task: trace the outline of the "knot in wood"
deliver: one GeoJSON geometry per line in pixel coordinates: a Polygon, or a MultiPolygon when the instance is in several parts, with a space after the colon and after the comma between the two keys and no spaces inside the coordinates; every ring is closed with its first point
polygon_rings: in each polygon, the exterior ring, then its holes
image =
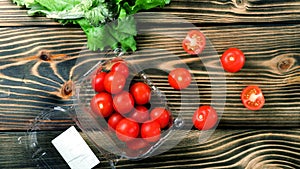
{"type": "Polygon", "coordinates": [[[66,82],[64,85],[63,85],[61,90],[61,94],[63,98],[69,98],[67,97],[72,96],[73,92],[73,82],[71,81],[66,82]]]}
{"type": "Polygon", "coordinates": [[[38,55],[38,58],[44,61],[50,61],[52,56],[50,52],[45,50],[41,50],[38,55]]]}
{"type": "Polygon", "coordinates": [[[284,58],[282,59],[278,62],[277,67],[280,72],[285,72],[289,70],[293,65],[294,64],[294,60],[291,58],[284,58]]]}

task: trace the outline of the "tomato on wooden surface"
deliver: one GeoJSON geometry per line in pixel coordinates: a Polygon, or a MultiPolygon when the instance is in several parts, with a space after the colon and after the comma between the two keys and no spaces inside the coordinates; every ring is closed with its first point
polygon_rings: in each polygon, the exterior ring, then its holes
{"type": "Polygon", "coordinates": [[[140,130],[139,124],[127,118],[124,118],[117,124],[116,129],[116,136],[117,136],[119,140],[126,142],[130,141],[138,137],[140,130]]]}
{"type": "Polygon", "coordinates": [[[198,30],[192,30],[188,32],[188,33],[182,42],[182,46],[185,51],[189,54],[196,55],[201,53],[204,49],[206,45],[206,39],[203,33],[198,30]]]}
{"type": "Polygon", "coordinates": [[[92,111],[98,115],[102,116],[103,117],[107,117],[112,114],[113,110],[113,102],[112,97],[109,93],[103,92],[99,93],[97,93],[91,100],[90,104],[92,111]]]}
{"type": "Polygon", "coordinates": [[[112,94],[116,94],[122,91],[126,83],[126,79],[124,75],[118,72],[110,72],[105,76],[104,83],[104,87],[106,91],[112,94]]]}
{"type": "Polygon", "coordinates": [[[141,137],[144,139],[148,142],[155,142],[159,140],[161,136],[161,128],[159,123],[155,121],[148,121],[144,123],[141,126],[141,137]]]}
{"type": "Polygon", "coordinates": [[[143,106],[139,106],[139,105],[135,107],[132,112],[131,112],[129,117],[134,121],[139,122],[137,123],[142,123],[148,120],[149,120],[150,116],[149,112],[147,108],[143,106]]]}
{"type": "Polygon", "coordinates": [[[232,73],[239,72],[237,71],[241,70],[245,63],[245,57],[242,51],[236,48],[229,48],[222,54],[221,59],[221,63],[224,69],[225,70],[232,73]]]}
{"type": "Polygon", "coordinates": [[[112,129],[116,129],[117,124],[124,118],[121,114],[117,113],[114,113],[109,117],[108,122],[108,126],[112,128],[112,129]]]}
{"type": "Polygon", "coordinates": [[[104,81],[105,77],[107,74],[106,72],[100,72],[96,74],[92,79],[92,85],[93,89],[97,92],[100,92],[105,91],[104,85],[104,81]]]}
{"type": "Polygon", "coordinates": [[[111,68],[111,72],[118,72],[124,75],[124,76],[126,79],[129,75],[129,70],[128,66],[125,62],[119,61],[114,64],[113,65],[111,68]]]}
{"type": "Polygon", "coordinates": [[[141,138],[136,138],[128,142],[126,142],[127,147],[132,150],[138,150],[149,146],[149,143],[143,139],[141,138]]]}
{"type": "Polygon", "coordinates": [[[113,106],[114,110],[120,113],[120,114],[124,114],[128,113],[133,109],[134,105],[134,100],[132,96],[129,92],[125,91],[121,91],[123,92],[116,94],[113,98],[113,106]]]}
{"type": "Polygon", "coordinates": [[[264,96],[261,90],[258,86],[249,86],[244,89],[243,90],[241,96],[242,104],[243,102],[244,106],[250,110],[258,110],[262,108],[265,102],[264,96]]]}
{"type": "Polygon", "coordinates": [[[218,120],[218,116],[214,108],[210,106],[200,106],[194,113],[192,120],[195,127],[200,130],[207,130],[213,128],[216,124],[218,120]]]}
{"type": "Polygon", "coordinates": [[[146,84],[142,82],[137,82],[133,84],[130,88],[130,92],[133,96],[135,100],[135,103],[141,105],[149,103],[151,96],[151,91],[150,87],[146,84]]]}
{"type": "Polygon", "coordinates": [[[167,127],[170,121],[170,119],[171,113],[166,109],[161,107],[157,107],[157,108],[152,109],[150,113],[151,120],[155,121],[159,123],[161,128],[163,128],[167,127]]]}
{"type": "Polygon", "coordinates": [[[190,73],[187,69],[183,68],[176,68],[171,71],[168,76],[168,81],[170,85],[171,86],[175,89],[177,90],[181,90],[186,88],[190,85],[191,81],[192,78],[190,73]]]}

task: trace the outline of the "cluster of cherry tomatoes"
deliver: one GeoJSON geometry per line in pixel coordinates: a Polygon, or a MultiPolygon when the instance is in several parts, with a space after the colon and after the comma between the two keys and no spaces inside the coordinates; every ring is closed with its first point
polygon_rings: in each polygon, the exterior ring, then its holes
{"type": "MultiPolygon", "coordinates": [[[[241,70],[245,63],[245,57],[243,52],[237,48],[228,48],[222,55],[220,59],[220,61],[222,65],[224,70],[228,72],[233,73],[237,72],[241,70]]],[[[264,106],[265,100],[263,94],[261,90],[258,86],[252,85],[254,86],[249,86],[244,89],[241,94],[241,98],[243,105],[247,108],[251,110],[258,110],[264,106]]],[[[201,53],[204,49],[206,45],[206,39],[202,32],[201,32],[197,30],[190,30],[184,40],[182,42],[182,46],[184,50],[188,53],[193,55],[197,55],[201,53]]]]}
{"type": "Polygon", "coordinates": [[[96,93],[91,100],[90,105],[93,112],[98,116],[106,118],[109,130],[114,131],[117,138],[125,143],[127,147],[133,150],[136,150],[147,147],[153,143],[157,142],[161,137],[162,131],[170,126],[172,116],[170,111],[163,107],[155,107],[148,109],[151,98],[151,89],[146,83],[138,81],[129,81],[128,78],[130,71],[126,62],[120,60],[115,62],[114,62],[110,69],[105,71],[101,69],[93,76],[91,84],[96,93]],[[124,88],[129,84],[128,91],[124,88]]]}

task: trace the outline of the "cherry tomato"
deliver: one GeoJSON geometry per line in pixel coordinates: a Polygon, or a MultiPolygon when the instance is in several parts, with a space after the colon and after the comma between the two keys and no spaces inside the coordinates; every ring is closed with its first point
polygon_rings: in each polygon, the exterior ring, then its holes
{"type": "Polygon", "coordinates": [[[200,130],[207,130],[213,128],[216,124],[218,120],[218,116],[214,108],[210,106],[200,106],[195,112],[192,120],[195,127],[200,130]]]}
{"type": "Polygon", "coordinates": [[[155,142],[159,140],[161,135],[161,128],[159,123],[155,121],[148,121],[144,123],[143,123],[141,127],[141,137],[147,141],[148,142],[155,142]]]}
{"type": "Polygon", "coordinates": [[[134,105],[134,100],[132,96],[129,92],[125,91],[121,91],[123,92],[119,93],[113,97],[113,106],[115,110],[121,114],[125,114],[130,112],[133,109],[134,105]]]}
{"type": "Polygon", "coordinates": [[[172,86],[174,89],[179,90],[184,89],[188,87],[190,85],[191,81],[191,75],[189,71],[187,69],[183,68],[176,68],[169,73],[168,77],[168,81],[171,87],[172,86]]]}
{"type": "Polygon", "coordinates": [[[190,30],[187,35],[183,41],[182,42],[182,46],[185,51],[189,54],[195,55],[199,54],[204,50],[206,43],[206,39],[203,33],[198,30],[190,30]]]}
{"type": "Polygon", "coordinates": [[[97,92],[101,92],[105,90],[104,85],[104,80],[107,73],[105,72],[101,72],[97,73],[93,78],[92,81],[92,85],[93,89],[97,92]]]}
{"type": "Polygon", "coordinates": [[[244,89],[243,90],[241,96],[242,104],[243,102],[244,106],[250,110],[258,110],[263,107],[263,106],[265,102],[264,96],[261,90],[258,86],[249,86],[244,89]]]}
{"type": "Polygon", "coordinates": [[[101,92],[101,93],[96,94],[92,99],[90,103],[90,104],[92,111],[99,115],[103,117],[107,117],[112,114],[113,110],[113,101],[111,95],[105,92],[101,92]]]}
{"type": "Polygon", "coordinates": [[[166,109],[161,107],[159,107],[152,109],[152,111],[150,113],[151,120],[153,120],[159,123],[161,128],[165,128],[167,125],[168,127],[168,125],[170,121],[170,117],[171,113],[167,110],[166,109]]]}
{"type": "Polygon", "coordinates": [[[127,118],[124,118],[117,124],[116,129],[116,136],[117,136],[119,140],[126,142],[130,141],[136,138],[139,134],[140,129],[139,124],[127,118]]]}
{"type": "Polygon", "coordinates": [[[133,96],[135,100],[135,103],[141,105],[146,104],[150,101],[151,95],[151,91],[150,87],[146,84],[142,82],[136,82],[138,83],[134,83],[130,88],[130,92],[133,96]]]}
{"type": "Polygon", "coordinates": [[[114,113],[109,117],[108,122],[108,126],[115,130],[118,123],[124,118],[121,114],[117,113],[114,113]]]}
{"type": "Polygon", "coordinates": [[[138,150],[149,146],[149,143],[144,140],[145,139],[140,138],[136,138],[128,142],[126,142],[127,147],[132,150],[138,150]]]}
{"type": "Polygon", "coordinates": [[[126,82],[126,78],[121,73],[117,72],[110,72],[105,76],[104,83],[104,87],[106,91],[112,94],[116,94],[122,91],[124,87],[126,82]]]}
{"type": "Polygon", "coordinates": [[[132,112],[131,112],[129,117],[134,121],[139,122],[137,123],[142,123],[148,120],[149,120],[150,114],[149,116],[149,112],[147,108],[143,106],[136,106],[132,112]]]}
{"type": "Polygon", "coordinates": [[[112,72],[118,72],[124,75],[124,76],[126,79],[129,75],[129,69],[126,63],[125,63],[121,61],[120,61],[116,63],[112,66],[111,71],[112,72]]]}
{"type": "Polygon", "coordinates": [[[221,62],[224,69],[225,70],[232,73],[237,72],[243,68],[245,61],[245,57],[242,51],[236,48],[229,48],[222,54],[221,58],[221,62]]]}

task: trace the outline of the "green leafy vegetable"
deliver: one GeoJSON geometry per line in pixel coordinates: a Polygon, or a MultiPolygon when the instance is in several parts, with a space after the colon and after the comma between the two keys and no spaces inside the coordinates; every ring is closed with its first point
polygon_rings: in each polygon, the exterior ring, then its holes
{"type": "Polygon", "coordinates": [[[136,42],[134,38],[137,34],[135,21],[133,15],[141,10],[148,10],[155,7],[164,7],[165,5],[170,3],[170,0],[13,0],[13,2],[20,6],[24,6],[29,9],[28,14],[29,16],[42,15],[56,20],[62,24],[79,24],[87,37],[87,45],[90,50],[103,50],[107,47],[110,47],[114,49],[120,46],[124,50],[129,50],[136,51],[136,42]]]}

